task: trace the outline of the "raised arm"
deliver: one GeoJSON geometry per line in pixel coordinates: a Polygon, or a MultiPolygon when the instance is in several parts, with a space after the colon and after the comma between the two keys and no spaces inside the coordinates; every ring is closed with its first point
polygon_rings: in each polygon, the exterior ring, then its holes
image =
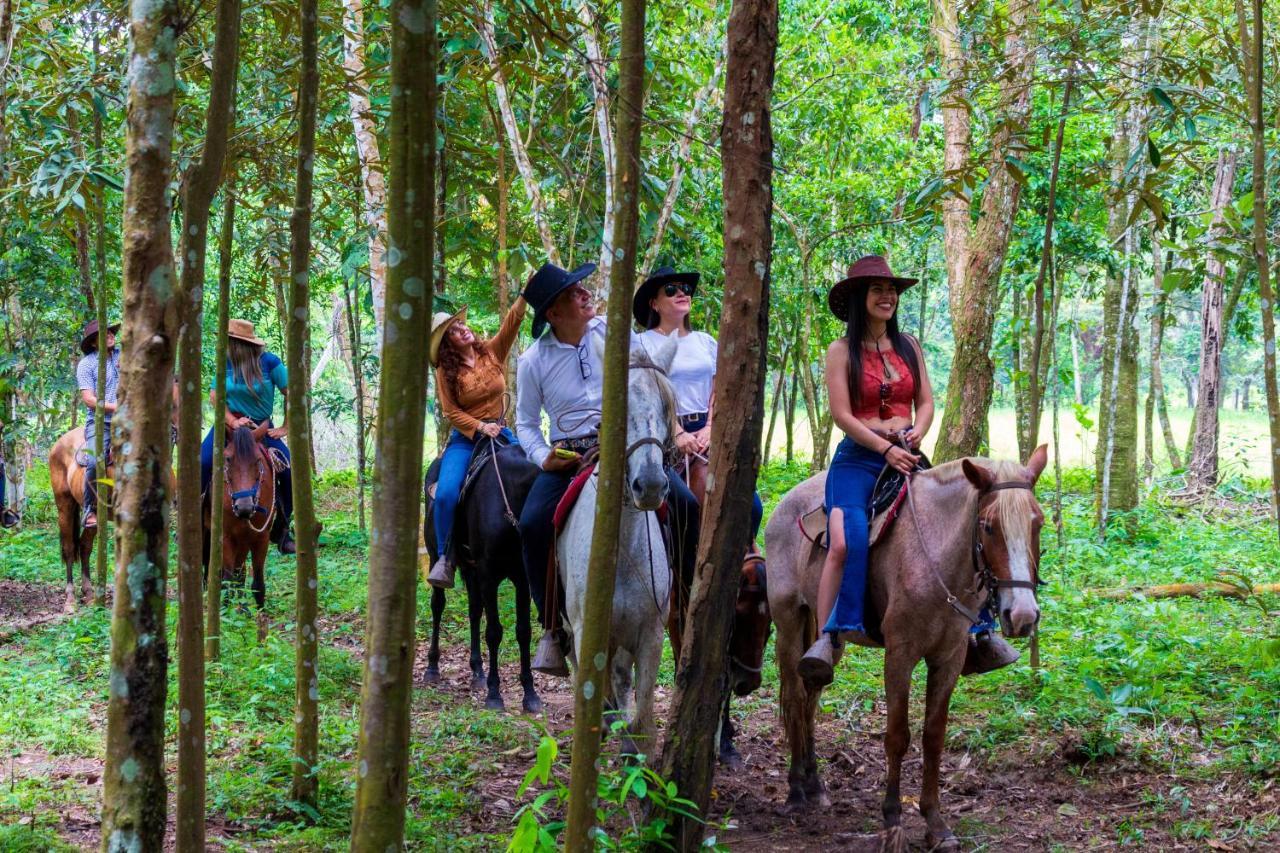
{"type": "Polygon", "coordinates": [[[527,304],[522,295],[515,300],[508,311],[497,333],[491,340],[492,351],[500,362],[505,362],[516,339],[521,324],[525,315],[527,304]]]}

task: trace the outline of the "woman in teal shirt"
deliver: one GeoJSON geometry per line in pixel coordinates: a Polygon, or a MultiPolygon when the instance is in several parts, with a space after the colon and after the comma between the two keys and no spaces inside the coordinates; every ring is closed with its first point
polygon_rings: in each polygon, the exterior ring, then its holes
{"type": "MultiPolygon", "coordinates": [[[[287,369],[279,357],[266,349],[266,342],[255,337],[253,325],[246,320],[232,319],[228,325],[228,360],[226,366],[226,393],[227,403],[225,418],[228,440],[232,431],[241,426],[255,427],[265,422],[271,423],[277,389],[284,396],[287,392],[287,369]]],[[[272,530],[272,540],[278,542],[281,553],[296,553],[296,547],[289,530],[293,501],[290,466],[276,474],[276,499],[278,511],[272,530]]],[[[212,427],[204,438],[201,450],[201,493],[207,492],[212,476],[213,448],[213,431],[212,427]]],[[[289,460],[289,451],[283,440],[287,432],[286,424],[276,427],[272,423],[263,442],[289,460]]],[[[211,390],[210,398],[217,410],[216,398],[211,390]]]]}

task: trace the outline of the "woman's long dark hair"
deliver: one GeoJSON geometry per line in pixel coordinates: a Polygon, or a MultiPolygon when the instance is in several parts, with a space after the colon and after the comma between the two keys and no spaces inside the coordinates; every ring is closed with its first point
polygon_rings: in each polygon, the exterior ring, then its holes
{"type": "MultiPolygon", "coordinates": [[[[863,344],[867,329],[867,295],[871,280],[865,280],[854,285],[848,300],[848,321],[846,338],[849,358],[849,370],[848,379],[850,398],[854,410],[861,404],[861,387],[863,344]]],[[[907,365],[912,375],[916,388],[920,387],[920,370],[915,348],[905,334],[900,332],[896,309],[886,324],[886,335],[893,349],[907,365]]]]}
{"type": "MultiPolygon", "coordinates": [[[[456,403],[458,397],[458,375],[464,364],[462,353],[452,343],[447,331],[441,341],[437,357],[437,363],[446,382],[450,393],[456,403]]],[[[492,355],[488,340],[482,340],[477,337],[474,342],[474,351],[477,362],[492,355]]]]}

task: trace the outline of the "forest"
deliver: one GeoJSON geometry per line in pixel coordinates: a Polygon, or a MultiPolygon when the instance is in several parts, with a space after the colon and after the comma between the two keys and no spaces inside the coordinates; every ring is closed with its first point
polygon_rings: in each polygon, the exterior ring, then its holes
{"type": "Polygon", "coordinates": [[[1280,214],[1280,60],[1275,0],[512,0],[129,0],[0,0],[0,850],[861,850],[1276,849],[1280,844],[1280,423],[1274,294],[1280,214]],[[885,471],[925,453],[872,531],[834,515],[851,454],[885,471]],[[872,648],[858,648],[824,621],[849,565],[860,552],[872,648]],[[711,341],[702,404],[689,408],[677,368],[689,341],[711,341]],[[999,672],[956,678],[987,630],[1019,658],[999,672]],[[887,428],[899,359],[914,379],[903,425],[923,428],[922,442],[887,428]],[[875,280],[897,295],[855,362],[855,317],[877,317],[875,280]],[[485,413],[470,415],[461,379],[488,369],[497,388],[485,413]],[[565,506],[538,490],[577,462],[591,462],[565,506]],[[817,686],[802,668],[831,631],[831,683],[817,686]],[[564,646],[569,668],[543,668],[546,644],[564,646]],[[588,440],[563,422],[568,410],[593,418],[588,440]],[[542,385],[563,350],[568,380],[542,385]]]}

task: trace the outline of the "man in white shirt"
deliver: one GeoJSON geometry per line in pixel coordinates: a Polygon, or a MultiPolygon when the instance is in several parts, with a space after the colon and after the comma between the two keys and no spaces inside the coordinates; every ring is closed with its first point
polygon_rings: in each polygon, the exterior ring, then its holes
{"type": "MultiPolygon", "coordinates": [[[[594,271],[595,264],[586,264],[570,272],[548,263],[531,276],[523,296],[534,310],[532,332],[535,342],[520,358],[517,376],[516,434],[531,461],[541,469],[525,501],[519,523],[530,592],[546,629],[532,667],[547,674],[568,675],[557,626],[546,625],[546,578],[553,540],[552,515],[579,467],[581,453],[597,445],[602,403],[603,366],[593,336],[604,342],[605,322],[595,316],[593,295],[579,283],[594,271]],[[544,410],[550,421],[550,442],[542,433],[541,420],[544,410]]],[[[669,501],[675,517],[686,521],[674,531],[678,564],[694,563],[698,531],[698,505],[684,483],[668,469],[669,501]]]]}

